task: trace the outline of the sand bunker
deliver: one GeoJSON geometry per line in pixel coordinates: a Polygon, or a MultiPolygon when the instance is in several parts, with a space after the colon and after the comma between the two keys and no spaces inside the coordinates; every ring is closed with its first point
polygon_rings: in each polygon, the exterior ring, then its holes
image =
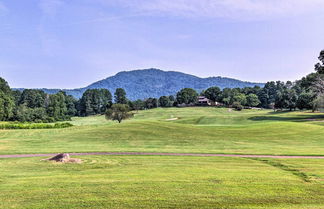
{"type": "Polygon", "coordinates": [[[171,119],[166,119],[167,121],[171,121],[178,120],[178,118],[169,118],[171,119]]]}

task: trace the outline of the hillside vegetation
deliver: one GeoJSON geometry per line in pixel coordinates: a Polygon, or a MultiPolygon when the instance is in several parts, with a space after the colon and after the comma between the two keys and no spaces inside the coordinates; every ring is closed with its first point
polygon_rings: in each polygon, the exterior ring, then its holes
{"type": "MultiPolygon", "coordinates": [[[[73,96],[76,98],[81,98],[82,94],[88,89],[100,89],[102,88],[107,89],[111,92],[113,92],[118,88],[124,88],[130,100],[143,99],[151,97],[156,98],[166,95],[174,95],[183,88],[192,88],[200,91],[216,85],[221,88],[236,88],[253,87],[256,85],[261,87],[265,84],[260,83],[246,82],[231,78],[219,77],[199,78],[199,77],[179,72],[169,71],[164,71],[156,69],[147,69],[143,70],[137,70],[125,72],[120,72],[115,75],[94,83],[84,88],[68,90],[64,90],[68,94],[73,96]]],[[[60,89],[42,89],[47,93],[54,94],[60,91],[60,89]]]]}

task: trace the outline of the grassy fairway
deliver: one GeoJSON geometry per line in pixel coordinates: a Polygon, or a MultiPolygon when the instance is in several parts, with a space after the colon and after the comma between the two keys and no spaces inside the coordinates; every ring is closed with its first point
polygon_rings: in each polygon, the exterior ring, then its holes
{"type": "MultiPolygon", "coordinates": [[[[83,164],[64,164],[42,161],[38,158],[8,159],[0,159],[0,208],[60,209],[81,208],[227,208],[233,209],[260,208],[318,209],[324,208],[324,159],[254,159],[178,156],[82,156],[83,164]]],[[[0,130],[0,154],[70,152],[129,151],[164,152],[222,153],[299,155],[324,155],[324,115],[298,112],[284,113],[275,113],[268,111],[245,110],[241,112],[230,112],[226,109],[208,108],[171,108],[141,111],[132,119],[119,124],[106,120],[101,116],[73,119],[74,127],[63,129],[37,130],[0,130]]]]}
{"type": "Polygon", "coordinates": [[[141,111],[132,119],[119,124],[107,121],[102,116],[83,118],[74,118],[72,122],[77,126],[71,128],[50,130],[0,130],[0,154],[30,153],[73,152],[124,151],[173,152],[218,153],[263,154],[292,155],[323,155],[324,151],[324,121],[324,114],[317,114],[297,112],[287,113],[274,113],[270,111],[246,110],[239,112],[233,111],[229,112],[228,109],[208,108],[170,108],[141,111]],[[167,120],[171,118],[179,118],[176,120],[167,120]]]}
{"type": "Polygon", "coordinates": [[[36,158],[14,159],[0,159],[0,208],[51,208],[66,209],[75,208],[203,208],[300,208],[318,209],[324,207],[323,161],[315,160],[274,160],[296,171],[291,172],[258,160],[233,158],[191,157],[139,156],[135,157],[119,156],[82,156],[84,164],[70,164],[50,163],[36,158]],[[304,173],[311,181],[307,182],[296,172],[304,173]]]}

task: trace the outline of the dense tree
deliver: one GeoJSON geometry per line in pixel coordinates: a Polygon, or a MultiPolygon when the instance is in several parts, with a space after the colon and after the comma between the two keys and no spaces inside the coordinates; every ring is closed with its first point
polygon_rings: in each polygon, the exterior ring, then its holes
{"type": "Polygon", "coordinates": [[[159,106],[162,107],[168,107],[172,106],[171,102],[169,98],[170,97],[164,96],[162,96],[160,97],[158,103],[159,101],[159,106]]]}
{"type": "Polygon", "coordinates": [[[270,104],[275,103],[277,93],[277,89],[278,85],[273,81],[269,82],[267,82],[262,90],[259,94],[259,98],[261,102],[261,106],[265,108],[268,108],[270,104]]]}
{"type": "Polygon", "coordinates": [[[299,96],[296,103],[297,108],[301,110],[306,109],[313,109],[314,103],[313,105],[314,97],[315,97],[313,93],[311,92],[303,91],[299,96]]]}
{"type": "Polygon", "coordinates": [[[194,89],[189,88],[185,88],[183,89],[177,93],[177,95],[176,99],[178,104],[193,104],[197,102],[198,94],[194,89]]]}
{"type": "Polygon", "coordinates": [[[20,99],[22,94],[22,92],[18,90],[13,90],[11,93],[14,100],[15,106],[18,106],[19,104],[20,99]]]}
{"type": "Polygon", "coordinates": [[[99,107],[100,105],[100,110],[101,114],[105,113],[106,110],[111,107],[112,103],[112,95],[109,90],[105,89],[99,89],[99,96],[100,102],[98,103],[100,103],[99,107]]]}
{"type": "Polygon", "coordinates": [[[13,116],[13,112],[15,104],[14,101],[11,90],[8,84],[4,79],[0,78],[0,121],[8,120],[13,116]]]}
{"type": "Polygon", "coordinates": [[[149,98],[144,101],[145,107],[145,108],[150,109],[159,107],[158,106],[158,100],[155,98],[149,98]]]}
{"type": "Polygon", "coordinates": [[[234,108],[236,109],[234,110],[240,111],[244,108],[243,107],[241,103],[239,102],[234,102],[232,106],[234,108]]]}
{"type": "Polygon", "coordinates": [[[49,118],[50,118],[54,121],[61,121],[69,119],[68,115],[68,111],[66,103],[65,93],[61,92],[56,93],[58,94],[49,95],[49,101],[47,111],[49,118]]]}
{"type": "Polygon", "coordinates": [[[128,105],[122,104],[114,104],[106,111],[105,115],[107,120],[115,120],[121,123],[123,119],[124,120],[129,118],[133,116],[133,115],[130,111],[128,105]]]}
{"type": "Polygon", "coordinates": [[[41,90],[29,89],[25,89],[22,93],[19,101],[19,105],[26,105],[26,107],[31,108],[38,108],[45,107],[46,94],[45,92],[41,90]]]}
{"type": "Polygon", "coordinates": [[[139,99],[140,100],[133,101],[133,109],[137,111],[139,110],[143,110],[145,107],[145,105],[144,101],[143,101],[139,99]]]}
{"type": "Polygon", "coordinates": [[[319,57],[318,58],[320,62],[315,65],[315,71],[320,74],[324,74],[324,51],[323,49],[320,53],[319,57]]]}
{"type": "Polygon", "coordinates": [[[252,107],[257,107],[260,103],[260,101],[257,95],[252,93],[248,94],[246,97],[246,101],[247,101],[246,105],[252,107]]]}
{"type": "Polygon", "coordinates": [[[28,108],[26,104],[22,104],[17,107],[15,111],[14,120],[22,122],[52,122],[56,121],[54,119],[50,120],[47,115],[46,109],[42,107],[38,108],[28,108]]]}
{"type": "Polygon", "coordinates": [[[80,115],[83,116],[93,115],[100,114],[104,114],[106,110],[106,109],[110,107],[112,103],[112,96],[110,92],[108,90],[104,89],[90,89],[85,92],[80,100],[79,109],[80,107],[80,115]]]}
{"type": "Polygon", "coordinates": [[[232,90],[230,88],[227,88],[223,89],[221,96],[221,102],[225,104],[227,106],[231,105],[232,97],[232,90]]]}
{"type": "Polygon", "coordinates": [[[3,121],[8,120],[12,117],[14,108],[14,102],[12,98],[8,95],[1,91],[0,92],[0,121],[3,121]]]}
{"type": "Polygon", "coordinates": [[[287,101],[287,105],[286,109],[287,107],[291,112],[291,110],[295,110],[297,108],[297,104],[298,96],[295,90],[291,88],[289,88],[284,92],[286,93],[287,101]]]}
{"type": "Polygon", "coordinates": [[[297,105],[298,97],[296,93],[295,89],[292,88],[292,84],[291,82],[287,82],[286,84],[282,86],[278,83],[280,86],[278,86],[278,88],[275,101],[275,108],[282,109],[286,108],[290,110],[295,109],[296,109],[297,105]]]}
{"type": "Polygon", "coordinates": [[[236,93],[233,97],[233,103],[239,103],[244,106],[247,104],[247,98],[245,94],[239,93],[237,95],[236,93]]]}
{"type": "Polygon", "coordinates": [[[67,96],[65,92],[64,93],[65,97],[65,101],[67,110],[67,115],[72,116],[70,117],[75,116],[77,115],[77,100],[72,96],[68,95],[67,96]]]}
{"type": "Polygon", "coordinates": [[[176,98],[172,95],[171,95],[168,97],[170,102],[170,106],[176,106],[176,98]]]}
{"type": "Polygon", "coordinates": [[[204,90],[204,96],[208,98],[210,100],[214,102],[222,100],[221,99],[221,93],[222,93],[219,87],[212,87],[208,88],[205,92],[204,90]]]}
{"type": "Polygon", "coordinates": [[[121,88],[117,88],[114,94],[115,103],[120,104],[127,104],[127,99],[125,90],[121,88]]]}

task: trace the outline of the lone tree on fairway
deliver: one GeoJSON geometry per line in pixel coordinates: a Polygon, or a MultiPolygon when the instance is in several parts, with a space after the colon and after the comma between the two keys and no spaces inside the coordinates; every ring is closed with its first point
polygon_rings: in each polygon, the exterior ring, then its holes
{"type": "Polygon", "coordinates": [[[122,104],[113,104],[111,108],[106,111],[105,116],[107,120],[117,120],[120,124],[122,121],[123,120],[133,117],[133,115],[130,111],[128,105],[122,104]]]}

